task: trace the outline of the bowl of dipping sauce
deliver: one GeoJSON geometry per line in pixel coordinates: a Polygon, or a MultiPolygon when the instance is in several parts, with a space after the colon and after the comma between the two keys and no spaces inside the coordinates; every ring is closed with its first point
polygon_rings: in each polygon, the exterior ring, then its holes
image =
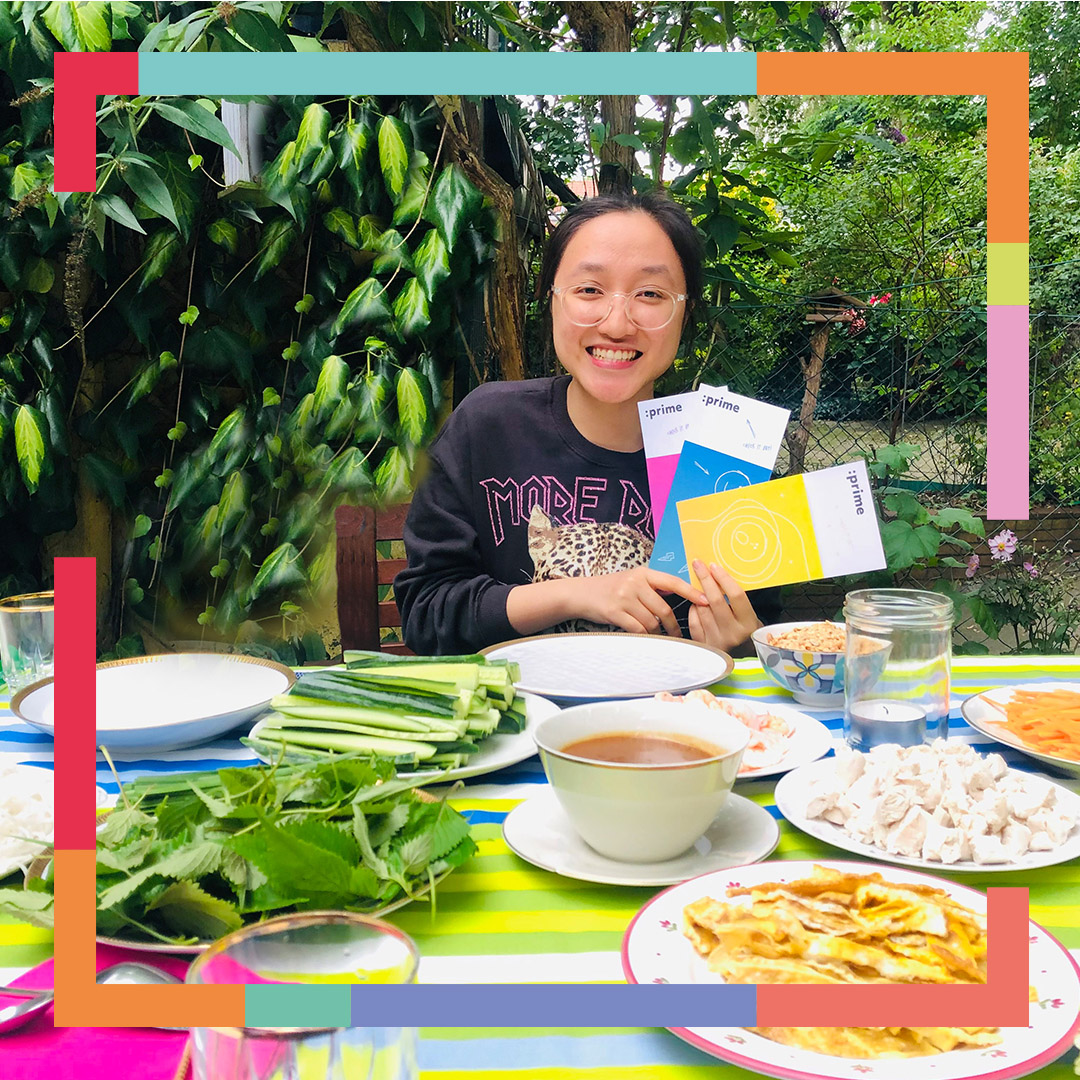
{"type": "Polygon", "coordinates": [[[725,805],[751,734],[738,720],[695,703],[638,699],[595,702],[566,709],[538,724],[534,736],[545,772],[559,801],[579,835],[599,854],[623,862],[646,863],[665,861],[683,854],[708,828],[725,805]]]}

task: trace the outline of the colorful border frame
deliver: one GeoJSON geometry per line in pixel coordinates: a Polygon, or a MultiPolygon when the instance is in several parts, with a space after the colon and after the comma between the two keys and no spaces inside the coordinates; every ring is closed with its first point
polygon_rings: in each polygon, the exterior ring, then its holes
{"type": "MultiPolygon", "coordinates": [[[[95,111],[97,94],[483,93],[818,94],[984,94],[988,113],[988,516],[994,520],[1028,518],[1028,54],[961,53],[602,54],[259,54],[57,53],[55,59],[55,191],[92,191],[95,184],[95,111]]],[[[439,1027],[463,1001],[490,1026],[520,1026],[523,1015],[544,1026],[696,1026],[713,1024],[831,1026],[842,1013],[848,1026],[1027,1025],[1027,889],[988,889],[988,920],[994,927],[987,971],[997,976],[984,986],[879,987],[869,996],[858,987],[785,986],[733,987],[588,987],[497,986],[387,988],[318,987],[317,1015],[325,1022],[439,1027]]],[[[64,558],[55,560],[56,633],[56,829],[55,1023],[64,1026],[276,1026],[317,1004],[306,988],[282,987],[99,987],[94,983],[95,861],[95,566],[93,558],[64,558]]]]}

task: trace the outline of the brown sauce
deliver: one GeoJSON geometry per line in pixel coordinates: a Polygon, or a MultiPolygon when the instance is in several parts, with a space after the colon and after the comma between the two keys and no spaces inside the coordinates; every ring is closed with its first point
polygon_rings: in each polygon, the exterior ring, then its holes
{"type": "Polygon", "coordinates": [[[625,764],[657,765],[662,764],[681,764],[722,756],[725,751],[713,745],[687,737],[662,735],[648,732],[621,732],[589,737],[572,742],[562,748],[562,753],[591,760],[625,764]]]}

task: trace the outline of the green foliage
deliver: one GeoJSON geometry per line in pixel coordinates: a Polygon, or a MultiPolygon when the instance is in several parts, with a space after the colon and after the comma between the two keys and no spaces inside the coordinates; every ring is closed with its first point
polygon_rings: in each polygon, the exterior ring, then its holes
{"type": "Polygon", "coordinates": [[[267,161],[260,182],[220,190],[223,150],[234,148],[214,99],[175,97],[104,98],[99,115],[98,184],[94,194],[51,195],[50,127],[35,96],[51,75],[50,38],[69,48],[108,49],[113,36],[148,49],[292,49],[283,20],[294,4],[246,4],[226,22],[215,8],[165,7],[155,24],[146,5],[12,5],[0,22],[0,93],[25,102],[0,116],[0,386],[0,528],[18,538],[0,555],[0,578],[38,583],[41,539],[74,524],[77,476],[116,506],[130,548],[114,569],[118,636],[145,623],[178,638],[219,638],[296,663],[323,654],[303,614],[333,581],[333,507],[344,501],[384,502],[408,497],[416,450],[434,430],[439,388],[459,346],[448,331],[467,294],[480,286],[495,230],[490,210],[462,172],[440,152],[439,116],[430,98],[279,99],[267,118],[267,161]]]}
{"type": "Polygon", "coordinates": [[[1073,653],[1080,645],[1080,611],[1076,607],[1071,588],[1074,571],[1065,561],[1025,554],[1015,535],[1006,529],[975,551],[969,561],[962,597],[979,626],[990,639],[997,638],[1003,630],[1011,631],[1012,641],[1008,644],[1016,651],[1042,654],[1073,653]]]}
{"type": "MultiPolygon", "coordinates": [[[[396,780],[389,762],[339,755],[331,761],[312,765],[227,769],[126,785],[123,805],[112,812],[98,835],[96,884],[98,931],[182,945],[215,938],[268,915],[300,910],[376,911],[399,897],[411,897],[427,889],[438,875],[462,863],[476,851],[466,820],[443,801],[423,801],[409,782],[396,780]]],[[[51,881],[22,898],[0,889],[0,910],[40,925],[51,925],[51,881]]]]}
{"type": "Polygon", "coordinates": [[[995,18],[982,45],[986,50],[1025,52],[1029,54],[1030,81],[1029,112],[1032,136],[1067,146],[1075,146],[1080,138],[1080,81],[1077,76],[1077,58],[1080,53],[1080,27],[1067,0],[1042,0],[1038,3],[1012,2],[993,2],[989,6],[995,18]]]}

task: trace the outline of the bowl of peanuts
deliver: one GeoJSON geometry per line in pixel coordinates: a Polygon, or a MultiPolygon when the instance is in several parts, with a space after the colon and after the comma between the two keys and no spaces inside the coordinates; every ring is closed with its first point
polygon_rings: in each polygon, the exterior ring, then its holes
{"type": "MultiPolygon", "coordinates": [[[[771,624],[753,632],[752,639],[760,661],[765,671],[777,684],[791,692],[798,704],[843,708],[846,630],[844,623],[823,621],[814,623],[794,622],[771,624]]],[[[875,684],[884,672],[891,649],[888,641],[866,637],[857,641],[860,662],[858,669],[859,692],[875,684]],[[863,663],[862,654],[869,654],[863,663]]]]}
{"type": "Polygon", "coordinates": [[[842,707],[844,692],[843,671],[844,667],[845,627],[843,623],[826,622],[796,622],[778,623],[762,627],[752,633],[752,638],[759,659],[766,673],[783,688],[789,690],[799,704],[842,707]]]}

